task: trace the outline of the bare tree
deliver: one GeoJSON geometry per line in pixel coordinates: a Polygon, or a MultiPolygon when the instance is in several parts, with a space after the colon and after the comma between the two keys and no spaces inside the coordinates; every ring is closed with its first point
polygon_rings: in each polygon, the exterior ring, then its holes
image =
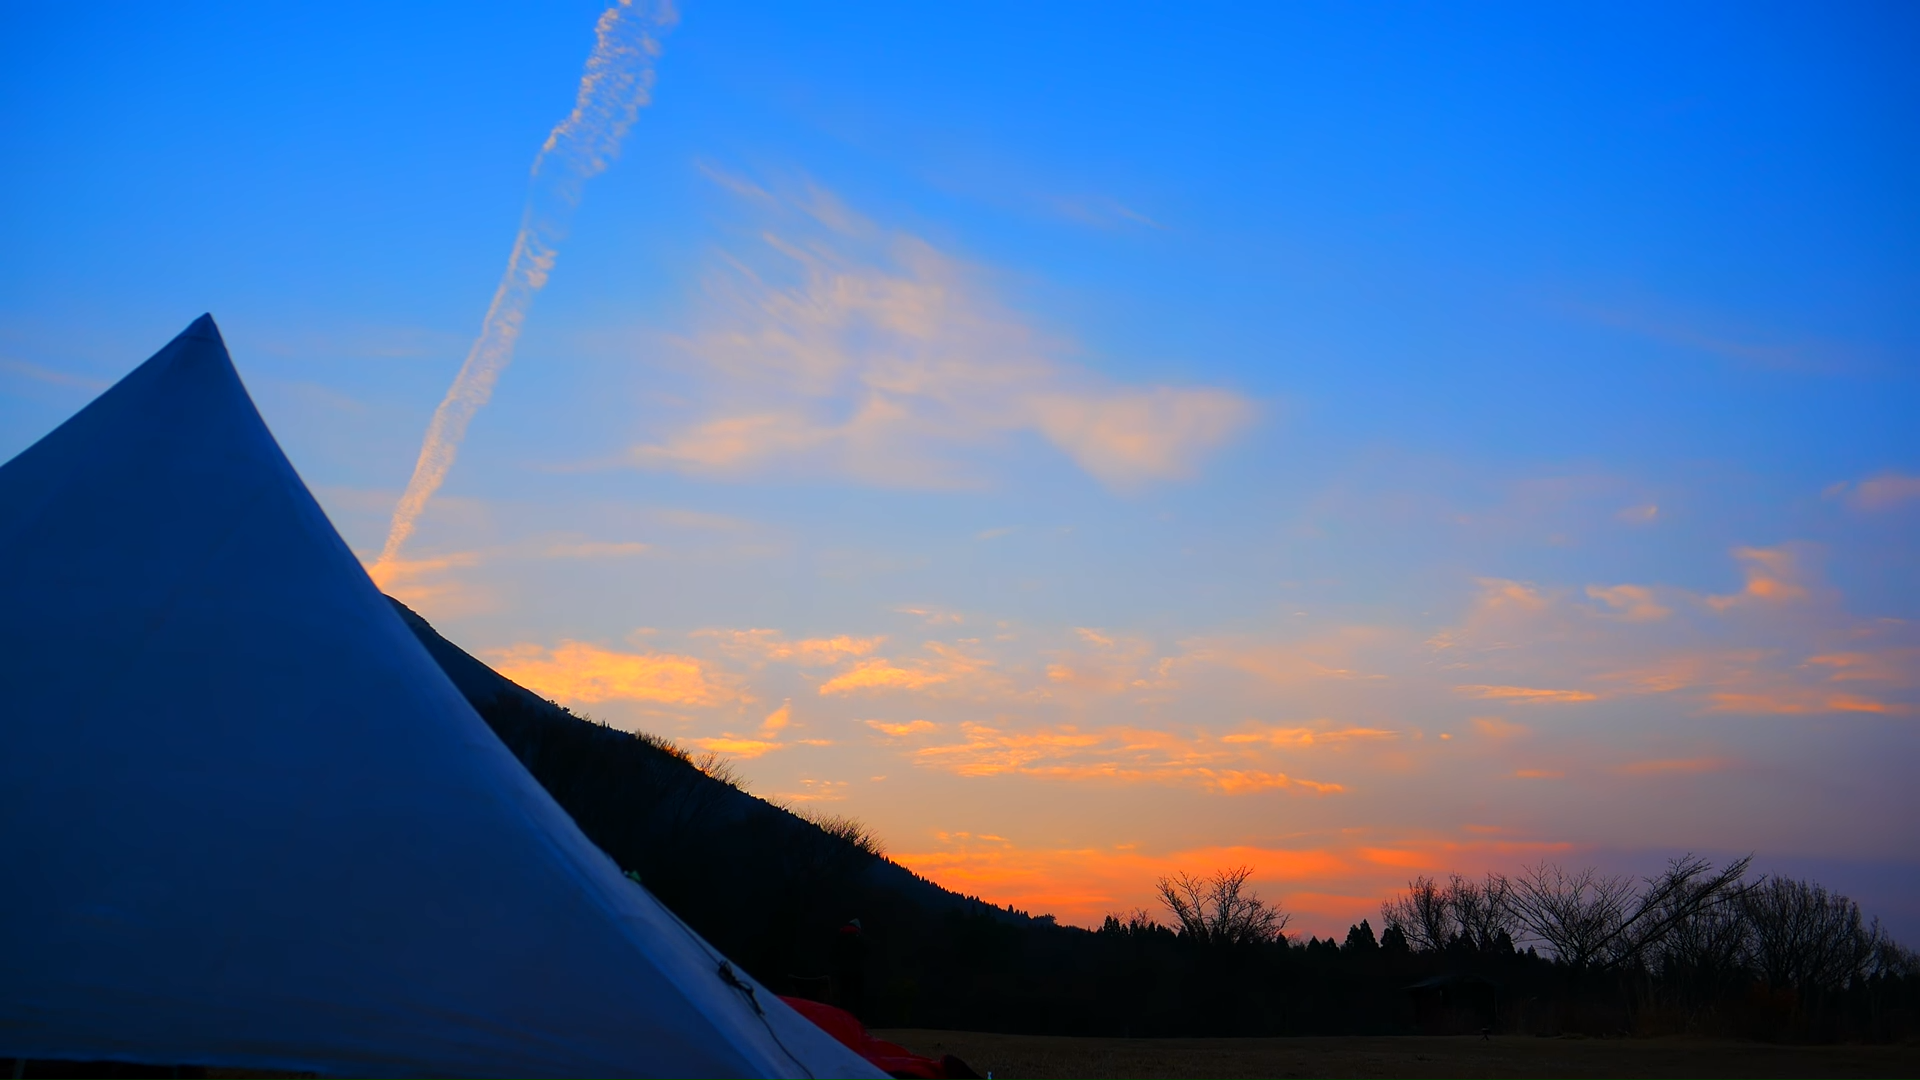
{"type": "Polygon", "coordinates": [[[1751,862],[1751,855],[1732,861],[1716,872],[1709,860],[1690,854],[1671,860],[1662,875],[1646,879],[1647,887],[1626,921],[1622,938],[1611,948],[1616,963],[1641,962],[1654,954],[1669,936],[1693,923],[1726,911],[1738,902],[1748,887],[1741,882],[1751,862]]]}
{"type": "Polygon", "coordinates": [[[1590,966],[1603,958],[1609,945],[1620,935],[1634,891],[1631,877],[1602,875],[1591,867],[1570,874],[1557,864],[1542,863],[1525,869],[1513,882],[1513,909],[1528,935],[1547,944],[1560,960],[1576,967],[1590,966]]]}
{"type": "Polygon", "coordinates": [[[1664,937],[1648,951],[1647,962],[1665,977],[1693,991],[1710,996],[1731,990],[1747,980],[1752,937],[1751,925],[1737,903],[1727,903],[1685,914],[1672,920],[1664,937]]]}
{"type": "Polygon", "coordinates": [[[1880,977],[1920,979],[1920,955],[1879,932],[1877,918],[1871,928],[1879,935],[1877,946],[1869,972],[1869,977],[1880,977]]]}
{"type": "Polygon", "coordinates": [[[1645,879],[1646,890],[1639,890],[1631,878],[1621,875],[1603,875],[1591,867],[1571,874],[1557,865],[1544,863],[1527,869],[1511,883],[1510,908],[1527,934],[1547,944],[1561,961],[1578,968],[1607,968],[1639,962],[1653,946],[1690,918],[1737,899],[1751,856],[1736,860],[1715,873],[1710,862],[1690,854],[1673,860],[1661,875],[1645,879]]]}
{"type": "Polygon", "coordinates": [[[1157,880],[1160,901],[1173,914],[1183,935],[1201,944],[1230,945],[1266,943],[1281,939],[1291,916],[1262,901],[1254,892],[1241,893],[1253,870],[1246,866],[1218,871],[1204,879],[1181,873],[1157,880]]]}
{"type": "Polygon", "coordinates": [[[1445,891],[1432,878],[1418,876],[1409,882],[1406,893],[1382,903],[1383,927],[1398,928],[1415,951],[1434,951],[1444,948],[1453,933],[1454,922],[1445,891]]]}
{"type": "Polygon", "coordinates": [[[1481,950],[1509,947],[1517,927],[1510,901],[1512,886],[1505,876],[1489,873],[1483,882],[1475,882],[1455,873],[1444,887],[1425,875],[1411,880],[1406,892],[1383,903],[1382,911],[1385,927],[1397,927],[1416,951],[1437,951],[1460,939],[1481,950]]]}
{"type": "Polygon", "coordinates": [[[1883,938],[1877,923],[1864,926],[1858,905],[1843,895],[1831,894],[1817,884],[1776,877],[1768,879],[1742,896],[1742,909],[1752,928],[1754,962],[1761,976],[1773,987],[1798,991],[1803,997],[1844,989],[1850,982],[1867,974],[1882,951],[1883,938]]]}
{"type": "Polygon", "coordinates": [[[1480,951],[1510,950],[1517,925],[1514,921],[1511,903],[1512,884],[1504,875],[1488,873],[1482,883],[1476,883],[1457,874],[1451,876],[1446,892],[1446,900],[1459,936],[1480,951]]]}

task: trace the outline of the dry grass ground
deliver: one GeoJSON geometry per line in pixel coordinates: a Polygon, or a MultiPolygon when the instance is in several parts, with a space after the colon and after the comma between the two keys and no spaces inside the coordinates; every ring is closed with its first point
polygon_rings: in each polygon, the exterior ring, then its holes
{"type": "Polygon", "coordinates": [[[920,1029],[892,1029],[874,1034],[925,1055],[956,1054],[984,1076],[990,1071],[997,1080],[1039,1078],[1472,1077],[1920,1077],[1920,1046],[1796,1046],[1676,1039],[1573,1039],[1514,1036],[1493,1038],[1424,1036],[1207,1039],[1134,1039],[1004,1035],[920,1029]]]}

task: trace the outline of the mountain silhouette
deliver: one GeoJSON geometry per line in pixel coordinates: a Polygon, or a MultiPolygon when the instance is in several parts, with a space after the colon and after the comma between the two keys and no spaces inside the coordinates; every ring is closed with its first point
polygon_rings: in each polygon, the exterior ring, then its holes
{"type": "Polygon", "coordinates": [[[923,964],[920,949],[932,924],[984,920],[1016,932],[1040,922],[1027,914],[947,890],[883,857],[867,832],[845,819],[812,819],[753,795],[665,739],[619,729],[585,718],[511,681],[441,635],[420,615],[390,596],[393,606],[452,682],[512,752],[597,845],[703,936],[771,987],[825,998],[837,933],[857,918],[873,943],[871,980],[881,987],[923,964]]]}

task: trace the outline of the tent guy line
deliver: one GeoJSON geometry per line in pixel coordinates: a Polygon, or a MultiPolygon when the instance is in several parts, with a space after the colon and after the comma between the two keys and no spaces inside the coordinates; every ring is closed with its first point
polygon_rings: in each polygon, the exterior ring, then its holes
{"type": "Polygon", "coordinates": [[[641,108],[650,103],[660,36],[678,20],[670,0],[619,0],[598,19],[595,46],[586,63],[573,110],[552,130],[534,160],[525,208],[508,263],[467,358],[430,422],[411,478],[395,510],[384,547],[369,573],[383,583],[427,504],[450,470],[471,419],[488,401],[500,374],[509,363],[533,298],[546,283],[587,181],[607,168],[641,108]]]}

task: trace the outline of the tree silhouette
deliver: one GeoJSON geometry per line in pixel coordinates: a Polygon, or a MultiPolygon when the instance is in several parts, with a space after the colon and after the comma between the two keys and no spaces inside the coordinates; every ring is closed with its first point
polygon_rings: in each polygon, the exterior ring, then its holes
{"type": "Polygon", "coordinates": [[[1204,880],[1182,872],[1157,880],[1159,899],[1176,918],[1182,935],[1199,944],[1226,946],[1269,943],[1284,938],[1283,930],[1292,917],[1263,902],[1254,892],[1241,893],[1253,870],[1248,866],[1219,870],[1204,880]]]}

